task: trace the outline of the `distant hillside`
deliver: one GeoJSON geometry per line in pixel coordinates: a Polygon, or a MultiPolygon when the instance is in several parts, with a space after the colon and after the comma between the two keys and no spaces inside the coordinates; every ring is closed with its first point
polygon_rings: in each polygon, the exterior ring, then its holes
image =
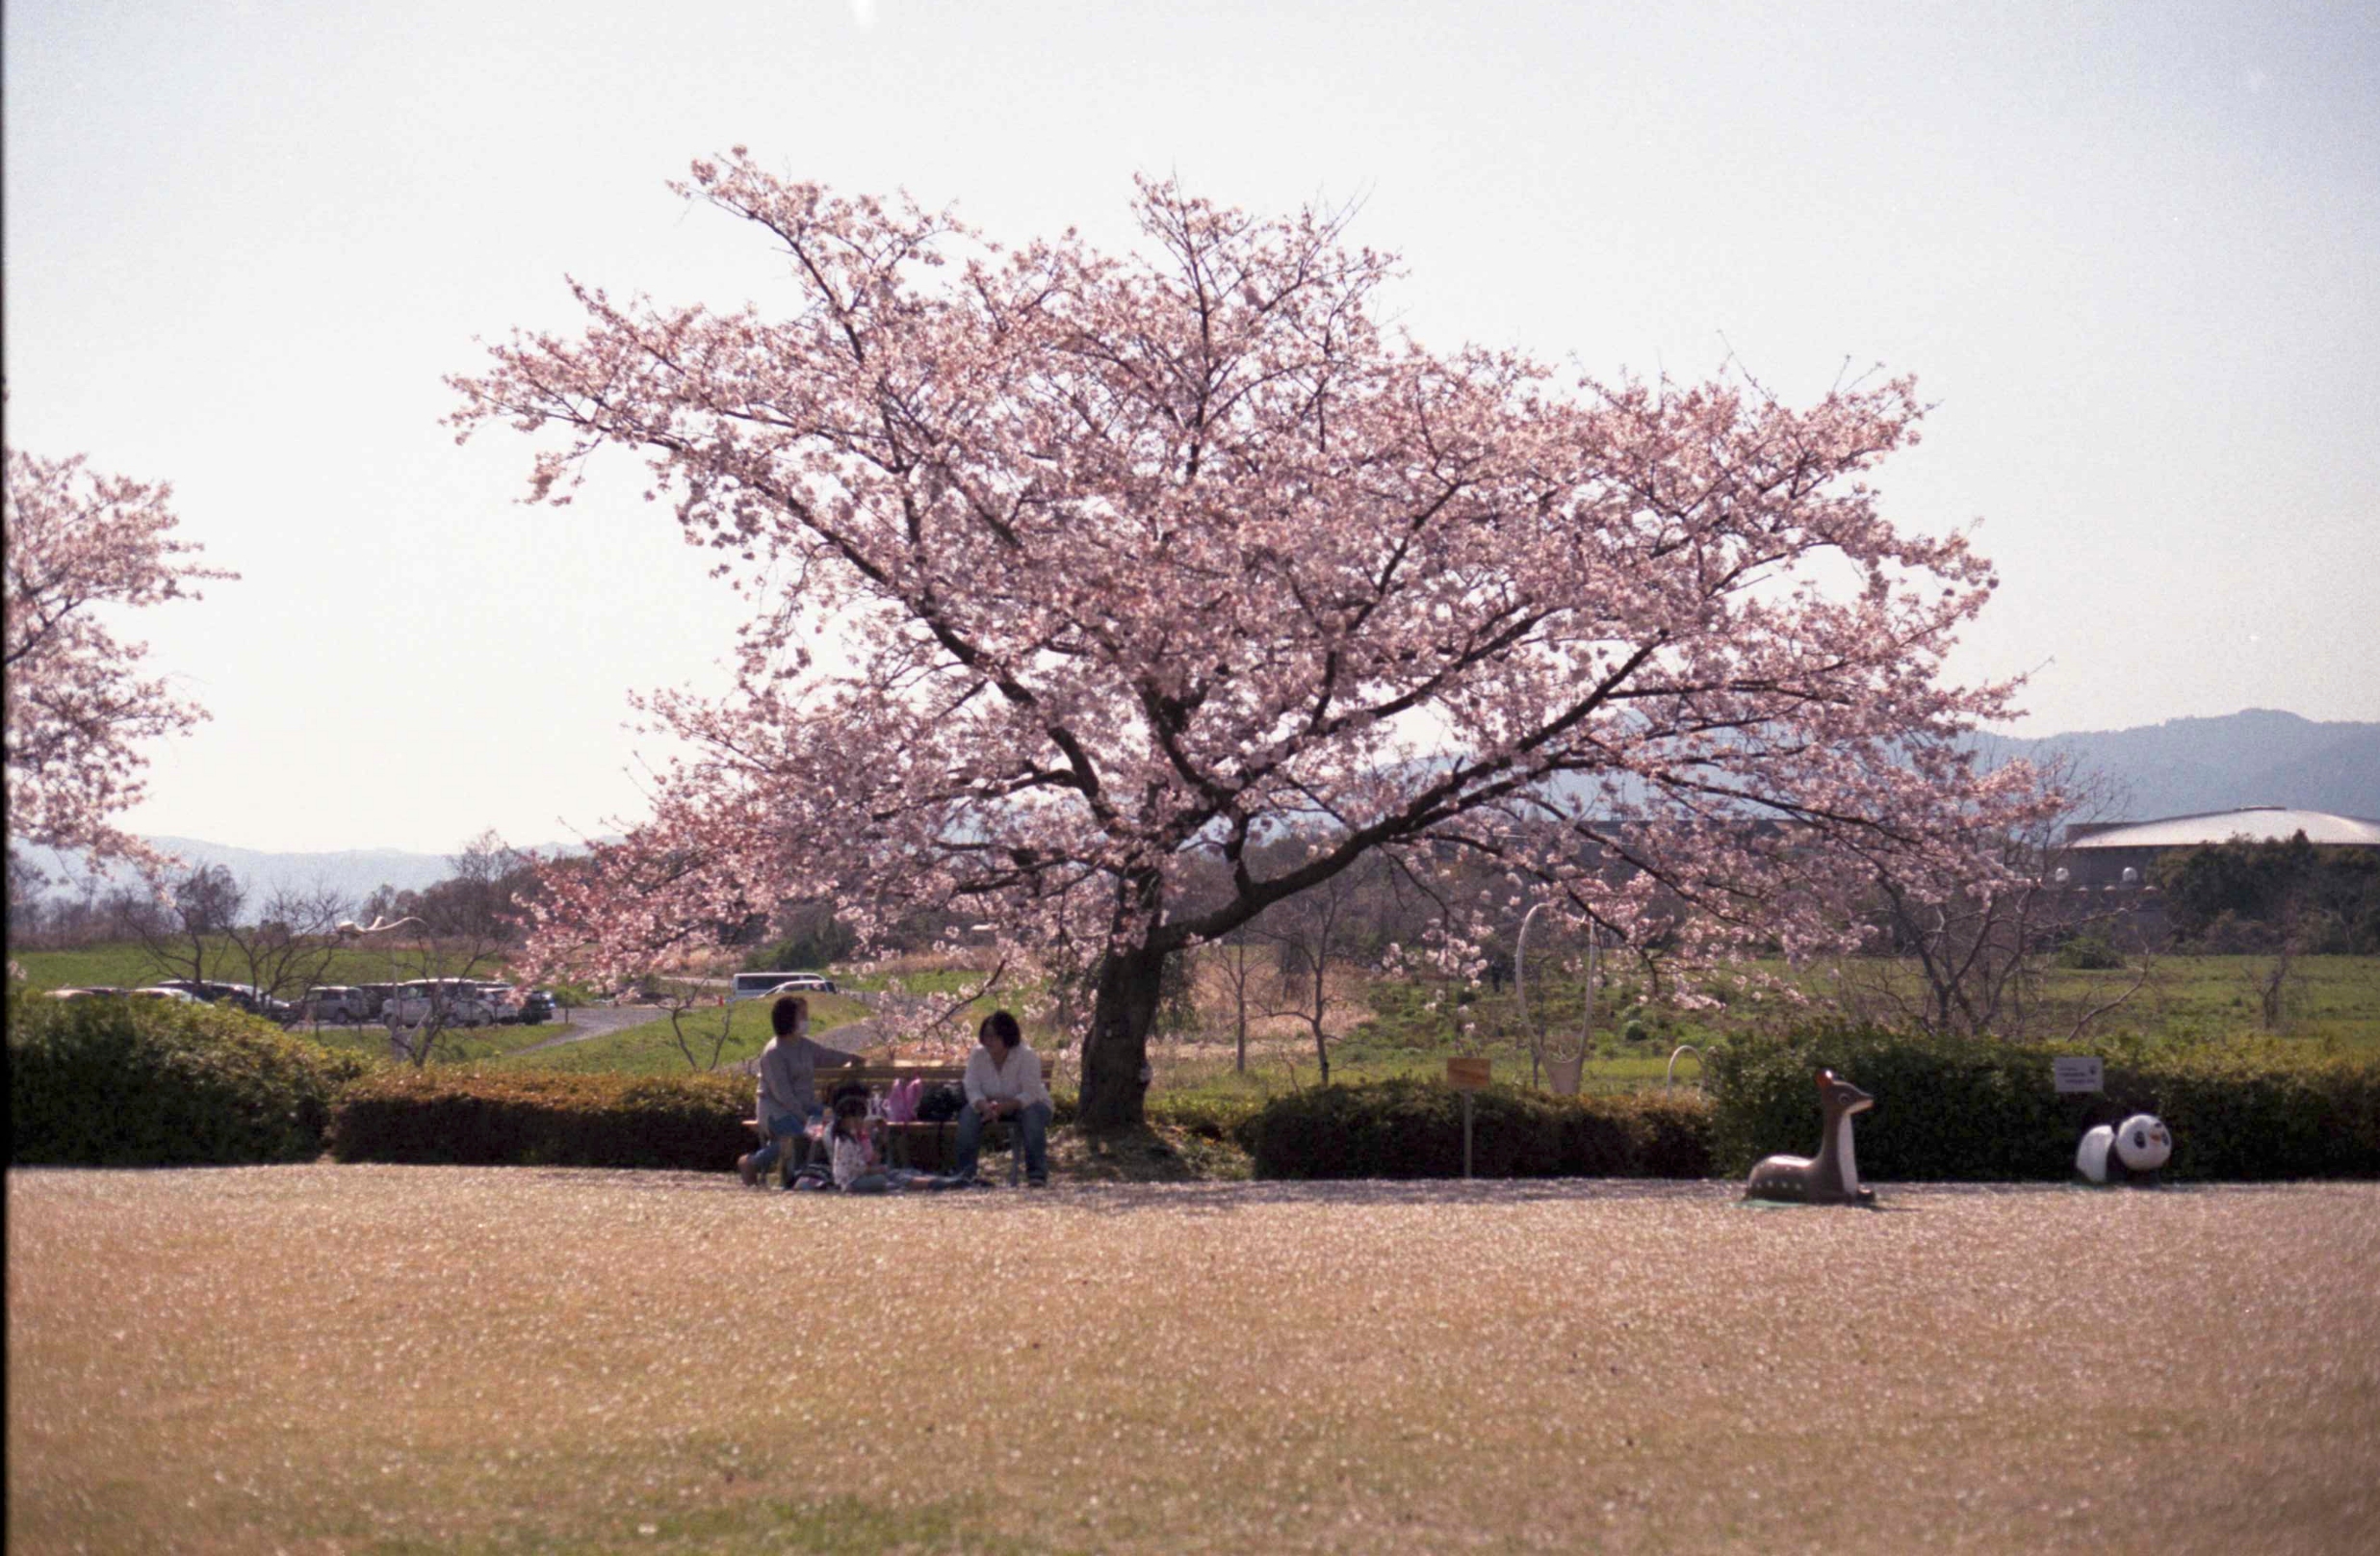
{"type": "MultiPolygon", "coordinates": [[[[308,893],[326,888],[351,903],[359,902],[384,883],[401,891],[421,891],[452,874],[448,856],[387,849],[323,852],[268,852],[178,837],[155,836],[145,841],[195,867],[221,865],[245,885],[251,906],[283,888],[308,893]]],[[[78,863],[70,864],[49,849],[32,848],[24,852],[50,880],[49,892],[80,894],[85,873],[78,863]]],[[[133,881],[128,870],[102,872],[101,891],[133,881]]],[[[547,857],[582,851],[579,844],[542,844],[533,851],[547,857]]]]}
{"type": "Polygon", "coordinates": [[[2179,719],[2126,730],[2069,733],[2030,739],[1983,736],[1980,748],[1994,766],[2013,758],[2069,754],[2083,771],[2104,776],[2117,791],[2113,818],[2143,819],[2260,805],[2301,808],[2380,819],[2380,722],[2315,722],[2283,711],[2249,710],[2223,717],[2179,719]]]}
{"type": "MultiPolygon", "coordinates": [[[[2250,710],[2222,717],[2179,719],[2125,730],[2070,733],[2028,739],[1980,736],[1979,746],[1989,764],[2061,752],[2073,756],[2084,771],[2105,775],[2116,792],[2116,805],[2103,819],[2143,819],[2256,805],[2294,807],[2380,819],[2380,722],[2315,722],[2283,711],[2250,710]]],[[[223,865],[246,885],[252,900],[284,887],[309,891],[321,885],[357,902],[381,884],[420,891],[450,874],[446,856],[383,850],[276,854],[182,838],[157,837],[148,841],[195,865],[223,865]]],[[[49,890],[79,890],[80,869],[67,869],[48,850],[33,849],[28,853],[54,884],[49,890]]],[[[535,850],[546,855],[579,852],[579,844],[548,844],[535,850]]]]}

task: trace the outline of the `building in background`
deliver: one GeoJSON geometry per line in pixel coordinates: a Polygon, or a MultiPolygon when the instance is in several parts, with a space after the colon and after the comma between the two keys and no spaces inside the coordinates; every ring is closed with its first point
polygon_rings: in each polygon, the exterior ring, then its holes
{"type": "Polygon", "coordinates": [[[2315,845],[2380,849],[2380,821],[2279,806],[2258,806],[2143,821],[2078,824],[2067,829],[2057,875],[2059,884],[2079,889],[2142,887],[2151,879],[2153,864],[2167,851],[2240,842],[2284,843],[2301,832],[2315,845]]]}

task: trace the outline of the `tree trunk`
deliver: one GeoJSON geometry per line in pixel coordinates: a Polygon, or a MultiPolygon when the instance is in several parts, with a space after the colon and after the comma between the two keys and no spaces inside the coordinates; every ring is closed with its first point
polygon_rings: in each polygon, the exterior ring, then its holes
{"type": "Polygon", "coordinates": [[[1139,1126],[1145,1117],[1147,1042],[1156,1017],[1167,951],[1145,947],[1110,956],[1101,965],[1084,1054],[1077,1125],[1090,1132],[1112,1132],[1139,1126]]]}

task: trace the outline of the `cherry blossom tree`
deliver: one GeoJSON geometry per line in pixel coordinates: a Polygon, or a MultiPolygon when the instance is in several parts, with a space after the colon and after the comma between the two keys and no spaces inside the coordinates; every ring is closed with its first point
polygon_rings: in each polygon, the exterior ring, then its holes
{"type": "Polygon", "coordinates": [[[863,931],[924,909],[990,922],[1050,967],[1074,958],[1096,988],[1083,1036],[1081,1121],[1100,1129],[1138,1122],[1163,965],[1378,853],[1422,880],[1458,853],[1493,862],[1505,887],[1448,915],[1435,951],[1460,960],[1468,936],[1531,892],[1553,892],[1626,944],[1661,940],[1675,966],[1850,945],[1878,861],[1947,858],[2032,795],[2023,768],[1979,774],[1961,743],[1978,719],[2010,714],[2010,687],[1952,685],[1942,660],[1995,584],[1965,537],[1907,534],[1884,518],[1869,473],[1915,436],[1922,408],[1907,379],[1852,383],[1797,409],[1748,382],[1569,382],[1513,351],[1427,350],[1381,322],[1391,259],[1354,246],[1327,212],[1265,220],[1144,180],[1134,252],[1102,253],[1073,234],[1005,249],[949,216],[774,177],[743,152],[695,166],[682,194],[753,225],[785,255],[785,298],[724,313],[575,287],[585,333],[513,337],[459,390],[458,436],[494,420],[538,435],[531,500],[568,505],[603,448],[641,452],[651,489],[751,602],[724,699],[655,692],[643,704],[693,752],[660,776],[652,819],[552,885],[534,940],[546,951],[626,966],[795,896],[832,893],[863,931]]]}
{"type": "Polygon", "coordinates": [[[112,820],[142,798],[147,758],[138,747],[150,739],[186,730],[208,716],[198,706],[172,696],[164,681],[139,674],[147,645],[118,638],[105,620],[113,610],[198,596],[195,583],[238,576],[189,561],[203,547],[174,538],[169,488],[88,472],[82,456],[49,461],[13,449],[6,452],[5,713],[8,828],[11,838],[82,855],[91,861],[124,860],[154,873],[163,858],[112,820]]]}

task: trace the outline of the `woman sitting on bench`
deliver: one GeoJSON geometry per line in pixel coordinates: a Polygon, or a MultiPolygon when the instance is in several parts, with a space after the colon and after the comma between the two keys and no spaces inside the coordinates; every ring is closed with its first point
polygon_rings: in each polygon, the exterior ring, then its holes
{"type": "Polygon", "coordinates": [[[973,1178],[982,1129],[988,1122],[1004,1119],[1022,1133],[1028,1183],[1038,1187],[1047,1184],[1047,1132],[1052,1110],[1037,1055],[1022,1044],[1021,1027],[1013,1014],[1001,1009],[986,1019],[979,1029],[979,1047],[970,1057],[963,1081],[967,1103],[959,1115],[954,1176],[963,1180],[973,1178]]]}

